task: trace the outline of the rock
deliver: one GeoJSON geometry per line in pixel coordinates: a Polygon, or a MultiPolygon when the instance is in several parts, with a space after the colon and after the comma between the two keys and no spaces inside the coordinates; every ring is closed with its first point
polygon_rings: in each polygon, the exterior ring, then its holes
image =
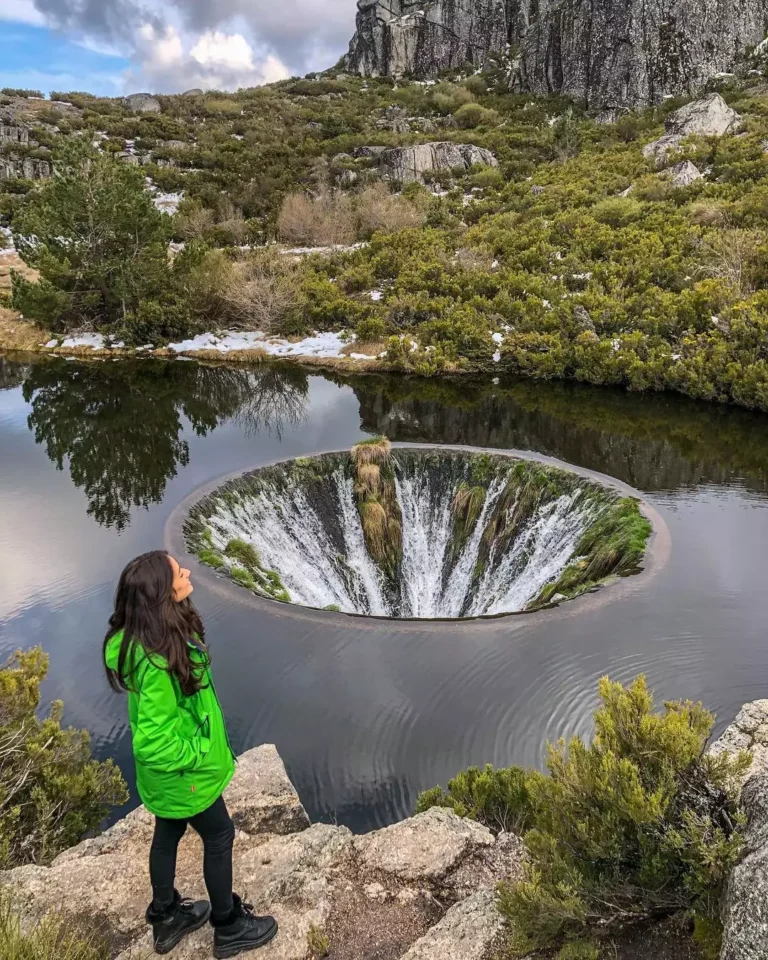
{"type": "Polygon", "coordinates": [[[161,106],[158,100],[148,93],[137,93],[126,96],[123,101],[125,105],[135,113],[159,113],[161,110],[161,106]]]}
{"type": "Polygon", "coordinates": [[[186,141],[172,139],[170,140],[166,140],[161,143],[162,147],[166,149],[183,150],[187,149],[189,145],[186,141]]]}
{"type": "Polygon", "coordinates": [[[600,125],[610,125],[614,124],[624,116],[627,112],[625,108],[617,108],[615,109],[605,109],[599,112],[595,117],[595,122],[600,125]]]}
{"type": "Polygon", "coordinates": [[[29,144],[29,129],[23,126],[7,125],[0,125],[0,143],[25,144],[29,144]]]}
{"type": "Polygon", "coordinates": [[[710,748],[710,752],[717,755],[724,752],[737,753],[743,750],[752,750],[753,762],[745,777],[741,798],[748,820],[745,836],[745,853],[741,862],[734,868],[727,884],[724,908],[724,932],[721,960],[764,960],[768,951],[768,700],[759,700],[744,706],[734,722],[710,748]]]}
{"type": "Polygon", "coordinates": [[[484,960],[503,935],[504,921],[496,906],[494,891],[484,890],[451,907],[440,922],[433,927],[403,955],[402,960],[484,960]]]}
{"type": "Polygon", "coordinates": [[[498,162],[492,151],[472,145],[443,142],[436,142],[404,147],[387,148],[381,155],[381,174],[393,180],[407,182],[421,180],[425,173],[437,171],[458,169],[467,170],[475,165],[498,167],[498,162]]]}
{"type": "Polygon", "coordinates": [[[714,93],[681,107],[670,115],[665,122],[667,133],[682,136],[698,135],[703,136],[720,136],[737,131],[741,122],[741,116],[730,107],[719,94],[714,93]]]}
{"type": "Polygon", "coordinates": [[[618,5],[612,0],[596,0],[589,4],[573,0],[358,0],[357,27],[346,60],[346,69],[367,76],[392,76],[437,77],[441,72],[462,67],[467,62],[480,67],[494,54],[507,55],[510,44],[516,53],[512,80],[514,88],[544,95],[552,93],[571,96],[598,111],[660,103],[666,96],[695,91],[711,76],[730,71],[743,51],[760,43],[766,32],[763,0],[741,0],[736,6],[728,0],[669,0],[665,3],[628,0],[618,5]]]}
{"type": "Polygon", "coordinates": [[[452,810],[436,807],[414,817],[364,836],[355,838],[355,848],[364,869],[392,874],[404,880],[439,880],[455,869],[468,857],[484,847],[492,847],[495,841],[492,833],[485,827],[475,822],[458,817],[452,810]]]}
{"type": "Polygon", "coordinates": [[[349,169],[341,169],[336,177],[337,182],[342,186],[352,186],[359,180],[359,173],[349,169]]]}
{"type": "Polygon", "coordinates": [[[678,134],[665,134],[660,138],[646,145],[642,151],[644,157],[654,160],[657,168],[661,168],[665,166],[670,156],[680,152],[683,137],[678,134]]]}
{"type": "Polygon", "coordinates": [[[691,161],[685,160],[658,175],[669,180],[673,186],[680,187],[687,186],[698,180],[703,179],[703,175],[691,161]]]}
{"type": "Polygon", "coordinates": [[[48,178],[51,174],[51,165],[49,161],[30,157],[19,160],[8,159],[0,157],[0,180],[21,178],[34,180],[48,178]]]}
{"type": "Polygon", "coordinates": [[[427,0],[421,3],[410,0],[358,0],[357,29],[346,58],[346,69],[367,76],[435,76],[443,71],[459,68],[466,63],[483,64],[491,52],[505,50],[508,39],[505,0],[427,0]]]}
{"type": "Polygon", "coordinates": [[[204,92],[201,88],[192,88],[185,91],[180,96],[202,96],[204,92]]]}
{"type": "Polygon", "coordinates": [[[361,146],[353,149],[352,156],[355,158],[378,158],[387,148],[384,146],[361,146]]]}
{"type": "Polygon", "coordinates": [[[520,879],[527,856],[523,841],[513,833],[501,832],[492,846],[483,846],[479,848],[441,881],[441,891],[453,900],[462,900],[481,890],[494,891],[500,881],[520,879]]]}
{"type": "Polygon", "coordinates": [[[134,153],[125,151],[115,154],[120,161],[129,165],[137,166],[141,163],[139,156],[134,153]]]}
{"type": "Polygon", "coordinates": [[[342,166],[346,163],[350,163],[353,162],[353,156],[347,153],[338,153],[331,158],[331,166],[337,167],[342,166]]]}
{"type": "MultiPolygon", "coordinates": [[[[236,886],[260,913],[273,912],[281,926],[278,937],[258,954],[266,960],[307,960],[310,928],[328,930],[343,956],[403,956],[411,960],[486,960],[502,929],[502,920],[494,905],[494,887],[502,879],[518,876],[525,856],[521,840],[504,832],[496,839],[487,828],[440,807],[365,836],[354,837],[348,829],[326,824],[311,825],[274,746],[263,746],[243,754],[225,797],[237,829],[233,857],[236,886]]],[[[150,895],[148,855],[155,819],[140,807],[101,835],[87,840],[58,857],[50,867],[26,866],[0,874],[0,880],[16,894],[23,923],[33,923],[56,910],[82,921],[103,933],[116,960],[139,960],[151,954],[153,943],[143,915],[150,895]]],[[[180,844],[177,868],[178,886],[185,896],[206,897],[202,874],[202,844],[191,829],[180,844]]],[[[177,960],[210,960],[212,933],[208,926],[186,938],[173,952],[177,960]]]]}

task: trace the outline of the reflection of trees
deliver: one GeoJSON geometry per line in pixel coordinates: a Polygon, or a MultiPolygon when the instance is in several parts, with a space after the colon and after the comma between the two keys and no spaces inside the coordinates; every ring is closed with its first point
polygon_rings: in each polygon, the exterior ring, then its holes
{"type": "Polygon", "coordinates": [[[301,418],[308,387],[306,375],[298,371],[257,370],[179,362],[68,363],[63,361],[32,365],[23,385],[24,398],[32,405],[27,424],[60,470],[66,459],[73,482],[83,488],[89,502],[88,513],[100,523],[122,529],[129,523],[131,509],[162,500],[167,482],[176,475],[177,465],[186,466],[189,461],[189,444],[181,437],[185,416],[197,436],[204,436],[226,419],[236,418],[250,430],[267,430],[279,434],[286,422],[295,423],[301,418]]]}
{"type": "Polygon", "coordinates": [[[537,451],[614,476],[644,490],[674,489],[700,483],[744,480],[755,489],[766,490],[768,483],[768,417],[727,406],[696,402],[668,395],[637,395],[607,388],[584,387],[574,384],[521,381],[493,388],[486,384],[430,381],[378,377],[356,379],[353,386],[359,399],[364,430],[388,435],[392,440],[462,444],[537,451]]]}

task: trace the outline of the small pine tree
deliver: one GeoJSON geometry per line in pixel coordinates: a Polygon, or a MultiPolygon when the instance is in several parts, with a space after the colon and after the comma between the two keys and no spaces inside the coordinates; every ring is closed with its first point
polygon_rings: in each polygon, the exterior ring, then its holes
{"type": "Polygon", "coordinates": [[[53,703],[47,717],[40,718],[37,714],[40,698],[40,684],[47,673],[48,657],[40,648],[17,653],[0,669],[0,869],[29,863],[46,864],[65,848],[77,843],[96,828],[112,806],[124,803],[128,796],[123,777],[111,761],[99,762],[92,758],[88,735],[85,731],[61,728],[62,703],[53,703]]]}

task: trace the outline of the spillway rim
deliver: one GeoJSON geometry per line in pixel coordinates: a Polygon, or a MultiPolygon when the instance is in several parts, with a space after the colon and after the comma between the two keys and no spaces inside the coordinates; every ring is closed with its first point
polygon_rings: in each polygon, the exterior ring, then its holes
{"type": "Polygon", "coordinates": [[[566,602],[533,611],[517,611],[460,618],[398,618],[349,612],[330,611],[280,601],[254,594],[217,573],[189,552],[183,532],[183,523],[190,510],[200,501],[231,480],[300,458],[312,459],[332,455],[349,454],[349,448],[303,453],[282,457],[228,473],[198,487],[178,503],[170,514],[164,529],[164,547],[183,565],[191,566],[196,580],[204,582],[209,589],[227,599],[273,615],[306,621],[337,622],[339,626],[353,626],[357,629],[367,623],[378,626],[386,624],[394,629],[434,628],[445,629],[473,626],[498,628],[503,621],[510,626],[561,620],[616,602],[638,592],[667,564],[671,551],[671,534],[664,518],[639,490],[612,476],[533,451],[452,444],[430,444],[392,442],[392,449],[458,452],[470,455],[487,454],[534,462],[568,471],[639,501],[641,513],[651,522],[652,531],[647,543],[642,569],[637,574],[622,577],[566,602]]]}

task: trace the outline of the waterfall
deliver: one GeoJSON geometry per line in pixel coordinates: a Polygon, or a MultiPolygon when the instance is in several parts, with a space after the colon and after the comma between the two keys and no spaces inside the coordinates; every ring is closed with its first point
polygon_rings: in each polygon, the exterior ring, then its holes
{"type": "Polygon", "coordinates": [[[491,615],[525,610],[573,563],[584,532],[618,500],[617,495],[562,470],[498,457],[487,457],[479,467],[465,454],[394,451],[391,456],[394,469],[394,490],[402,520],[402,551],[398,577],[382,571],[367,550],[349,458],[334,454],[297,467],[287,464],[256,472],[206,502],[205,541],[221,557],[217,567],[231,570],[239,564],[231,541],[244,541],[257,551],[260,565],[251,588],[260,593],[260,583],[277,573],[292,602],[314,608],[334,607],[347,612],[375,616],[433,618],[491,615]],[[486,494],[473,527],[467,532],[457,529],[454,504],[457,492],[479,487],[486,494]]]}

